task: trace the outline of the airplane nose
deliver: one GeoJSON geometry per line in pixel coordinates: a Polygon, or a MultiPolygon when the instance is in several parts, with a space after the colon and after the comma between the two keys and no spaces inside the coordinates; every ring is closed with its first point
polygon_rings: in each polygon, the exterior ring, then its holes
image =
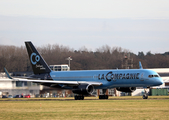
{"type": "Polygon", "coordinates": [[[164,79],[160,78],[157,80],[157,84],[162,85],[163,84],[163,80],[164,79]]]}

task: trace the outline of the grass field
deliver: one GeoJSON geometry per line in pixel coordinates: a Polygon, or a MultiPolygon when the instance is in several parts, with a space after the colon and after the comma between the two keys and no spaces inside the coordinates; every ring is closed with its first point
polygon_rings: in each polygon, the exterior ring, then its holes
{"type": "Polygon", "coordinates": [[[145,120],[168,120],[169,118],[169,97],[167,96],[163,97],[159,97],[155,96],[156,97],[148,97],[151,99],[144,100],[140,98],[142,97],[113,97],[108,100],[95,100],[98,98],[85,98],[88,100],[76,100],[78,101],[72,100],[75,98],[61,99],[29,99],[25,98],[21,99],[0,99],[0,119],[5,120],[13,119],[18,120],[32,119],[43,120],[60,120],[69,120],[67,119],[74,120],[87,120],[85,119],[92,120],[102,119],[113,120],[133,119],[138,120],[138,119],[145,120]]]}

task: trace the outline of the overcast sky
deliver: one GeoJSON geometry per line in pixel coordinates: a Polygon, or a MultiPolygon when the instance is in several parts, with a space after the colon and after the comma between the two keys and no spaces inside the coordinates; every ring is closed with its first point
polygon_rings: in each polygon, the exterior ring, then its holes
{"type": "Polygon", "coordinates": [[[150,51],[153,53],[161,53],[169,51],[169,1],[167,0],[47,0],[31,0],[27,1],[21,0],[0,0],[0,45],[15,45],[19,46],[24,45],[24,41],[30,40],[37,46],[45,45],[49,43],[52,44],[56,43],[61,45],[68,46],[71,48],[78,49],[85,46],[91,50],[101,47],[102,45],[117,46],[127,49],[137,54],[140,51],[146,52],[150,51]]]}

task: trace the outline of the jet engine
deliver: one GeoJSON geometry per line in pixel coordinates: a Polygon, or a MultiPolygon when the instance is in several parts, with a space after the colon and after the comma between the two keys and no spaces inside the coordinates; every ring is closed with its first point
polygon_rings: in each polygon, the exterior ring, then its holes
{"type": "Polygon", "coordinates": [[[93,93],[94,89],[95,88],[91,85],[87,84],[82,84],[78,86],[74,86],[72,90],[73,93],[85,95],[89,95],[93,93]]]}
{"type": "Polygon", "coordinates": [[[136,87],[119,87],[117,88],[116,89],[116,90],[124,92],[132,92],[136,90],[136,87]]]}

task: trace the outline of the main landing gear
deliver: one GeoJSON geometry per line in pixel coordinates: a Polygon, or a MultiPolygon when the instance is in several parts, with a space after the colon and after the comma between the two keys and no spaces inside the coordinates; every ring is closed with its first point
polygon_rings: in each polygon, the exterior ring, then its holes
{"type": "Polygon", "coordinates": [[[143,99],[148,99],[148,94],[145,88],[144,90],[143,99]]]}
{"type": "Polygon", "coordinates": [[[82,95],[80,96],[75,96],[74,99],[77,100],[84,100],[84,96],[82,95]]]}
{"type": "MultiPolygon", "coordinates": [[[[103,95],[99,95],[99,99],[108,99],[108,95],[106,95],[106,93],[107,89],[102,89],[103,93],[103,95]]],[[[84,100],[84,96],[82,95],[77,95],[73,97],[75,98],[73,99],[78,100],[84,100]]]]}
{"type": "Polygon", "coordinates": [[[99,95],[99,99],[108,99],[108,95],[99,95]]]}
{"type": "Polygon", "coordinates": [[[103,95],[99,95],[99,99],[108,99],[108,95],[105,95],[107,90],[108,89],[102,89],[103,93],[103,95]]]}

